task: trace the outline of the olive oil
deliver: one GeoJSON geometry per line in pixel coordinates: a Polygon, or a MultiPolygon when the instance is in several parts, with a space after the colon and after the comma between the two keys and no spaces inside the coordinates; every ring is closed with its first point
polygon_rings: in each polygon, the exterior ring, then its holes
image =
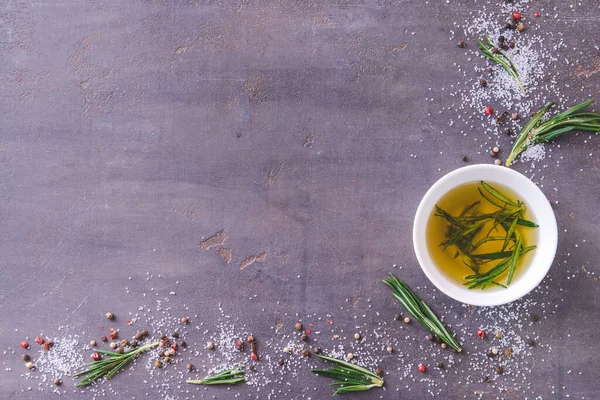
{"type": "MultiPolygon", "coordinates": [[[[428,220],[426,232],[427,245],[430,256],[440,271],[448,278],[462,285],[468,284],[466,278],[478,274],[485,274],[501,262],[501,258],[483,261],[476,257],[483,254],[507,254],[517,245],[514,241],[508,245],[505,241],[509,228],[506,224],[504,229],[491,218],[481,221],[483,225],[474,236],[467,239],[469,243],[478,244],[476,249],[468,252],[461,244],[448,244],[448,238],[452,232],[452,225],[447,219],[440,216],[438,209],[434,207],[428,220]],[[477,266],[472,264],[472,260],[477,260],[477,266]]],[[[512,207],[495,198],[483,189],[482,182],[470,182],[457,187],[448,192],[437,202],[437,206],[451,216],[458,217],[463,213],[476,216],[488,215],[503,210],[500,206],[512,207]]],[[[526,251],[516,261],[516,267],[511,278],[514,282],[531,261],[537,239],[538,230],[530,226],[523,226],[517,223],[514,227],[514,238],[518,237],[526,251]]],[[[518,196],[508,188],[496,183],[491,183],[494,189],[512,201],[517,202],[518,196]]],[[[510,283],[509,274],[509,268],[492,280],[496,283],[486,288],[502,288],[496,284],[510,283]]],[[[533,222],[531,212],[523,205],[524,210],[520,215],[521,219],[533,222]]]]}

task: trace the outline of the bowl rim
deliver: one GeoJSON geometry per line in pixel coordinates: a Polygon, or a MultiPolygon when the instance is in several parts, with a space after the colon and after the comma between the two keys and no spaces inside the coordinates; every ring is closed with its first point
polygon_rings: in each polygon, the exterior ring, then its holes
{"type": "Polygon", "coordinates": [[[462,303],[478,306],[496,306],[514,301],[526,295],[538,286],[547,274],[554,260],[558,243],[558,230],[555,215],[550,203],[539,187],[527,177],[513,169],[489,164],[475,164],[454,170],[443,176],[430,187],[423,197],[416,211],[413,226],[413,246],[420,267],[431,282],[444,294],[462,303]],[[538,224],[537,248],[528,268],[505,289],[470,290],[464,286],[452,281],[439,271],[432,259],[427,248],[426,239],[427,224],[435,203],[450,190],[462,184],[482,180],[506,186],[519,195],[520,199],[526,203],[538,224]]]}

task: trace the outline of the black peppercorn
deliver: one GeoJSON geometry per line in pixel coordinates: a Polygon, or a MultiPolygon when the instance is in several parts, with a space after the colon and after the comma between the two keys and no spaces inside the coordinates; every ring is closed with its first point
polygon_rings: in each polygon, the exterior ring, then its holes
{"type": "Polygon", "coordinates": [[[528,345],[532,347],[536,345],[536,343],[534,339],[528,339],[527,342],[528,345]]]}
{"type": "Polygon", "coordinates": [[[498,53],[498,49],[497,47],[493,47],[491,50],[492,53],[498,53]]]}
{"type": "Polygon", "coordinates": [[[503,374],[504,371],[502,367],[497,367],[496,369],[496,373],[500,375],[503,374]]]}
{"type": "Polygon", "coordinates": [[[384,372],[382,368],[376,368],[375,373],[379,376],[383,376],[384,372]]]}
{"type": "Polygon", "coordinates": [[[481,79],[480,83],[481,87],[486,87],[487,85],[487,80],[483,79],[481,79]]]}
{"type": "Polygon", "coordinates": [[[435,366],[440,369],[444,368],[444,364],[441,362],[439,361],[435,363],[435,366]]]}
{"type": "Polygon", "coordinates": [[[487,68],[487,72],[490,73],[494,72],[493,71],[493,69],[494,68],[491,67],[487,68]]]}
{"type": "Polygon", "coordinates": [[[30,361],[30,356],[26,354],[24,354],[24,356],[23,354],[21,358],[23,362],[24,360],[25,362],[30,361]]]}
{"type": "Polygon", "coordinates": [[[283,366],[285,364],[285,360],[283,359],[279,359],[278,364],[279,362],[279,365],[283,366]]]}
{"type": "Polygon", "coordinates": [[[180,343],[180,347],[185,348],[187,347],[187,343],[184,341],[183,341],[180,343]]]}
{"type": "Polygon", "coordinates": [[[321,349],[319,347],[315,347],[314,346],[313,351],[315,354],[319,354],[321,353],[321,349]]]}
{"type": "Polygon", "coordinates": [[[463,48],[465,47],[465,43],[464,40],[460,40],[457,44],[457,45],[459,48],[463,48]]]}
{"type": "Polygon", "coordinates": [[[189,371],[193,371],[194,367],[193,364],[189,363],[187,365],[187,370],[189,371]]]}
{"type": "Polygon", "coordinates": [[[301,336],[301,340],[305,342],[308,341],[308,334],[307,336],[304,332],[301,336]]]}
{"type": "Polygon", "coordinates": [[[462,161],[465,162],[467,162],[468,161],[468,157],[465,155],[462,156],[462,161]]]}
{"type": "Polygon", "coordinates": [[[506,129],[505,131],[504,129],[504,134],[507,135],[512,135],[512,133],[513,133],[511,129],[506,129]]]}
{"type": "Polygon", "coordinates": [[[302,354],[305,357],[309,357],[310,355],[310,351],[308,350],[304,350],[303,349],[302,354]]]}
{"type": "Polygon", "coordinates": [[[537,314],[533,314],[531,317],[531,319],[535,322],[539,321],[540,320],[540,316],[537,314]]]}
{"type": "Polygon", "coordinates": [[[510,41],[508,46],[511,48],[514,48],[515,47],[515,43],[514,41],[510,41]]]}
{"type": "Polygon", "coordinates": [[[178,339],[180,336],[180,334],[176,331],[172,333],[172,337],[176,339],[178,339]]]}
{"type": "Polygon", "coordinates": [[[505,41],[505,37],[502,35],[501,34],[498,38],[498,42],[501,43],[503,43],[505,41]]]}
{"type": "Polygon", "coordinates": [[[398,321],[401,320],[401,315],[399,314],[395,314],[394,319],[398,321]]]}

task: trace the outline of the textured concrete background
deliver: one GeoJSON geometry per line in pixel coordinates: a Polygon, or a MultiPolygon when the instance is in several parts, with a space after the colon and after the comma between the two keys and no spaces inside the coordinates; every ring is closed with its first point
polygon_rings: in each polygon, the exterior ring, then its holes
{"type": "MultiPolygon", "coordinates": [[[[479,7],[475,1],[449,6],[407,1],[219,1],[3,1],[0,7],[0,277],[0,350],[15,348],[23,336],[58,335],[57,327],[68,324],[74,330],[93,331],[108,308],[119,314],[135,311],[150,288],[146,274],[163,275],[151,288],[162,293],[177,290],[170,308],[188,307],[210,325],[220,304],[258,334],[266,337],[283,314],[331,313],[352,298],[359,313],[368,297],[381,316],[370,310],[366,321],[388,320],[398,309],[380,282],[394,263],[405,265],[403,278],[417,286],[428,283],[416,264],[411,241],[412,218],[422,194],[440,176],[462,165],[463,153],[473,162],[491,162],[477,144],[448,128],[447,115],[434,113],[451,102],[441,89],[457,82],[453,62],[463,62],[448,32],[465,11],[479,7]],[[224,228],[234,260],[228,265],[213,251],[201,251],[198,242],[224,228]],[[241,259],[264,252],[267,258],[239,271],[241,259]],[[427,103],[426,96],[440,99],[427,103]]],[[[599,389],[597,361],[600,287],[592,272],[598,272],[600,209],[600,139],[584,145],[582,136],[561,139],[561,167],[546,169],[547,195],[554,202],[561,233],[557,261],[551,271],[545,302],[564,302],[541,333],[553,351],[531,361],[530,391],[546,398],[563,398],[562,384],[574,398],[597,398],[599,389]],[[586,371],[579,377],[566,371],[586,371]]],[[[20,351],[2,356],[0,398],[47,398],[51,394],[22,391],[33,384],[23,379],[20,351]]],[[[565,36],[567,54],[581,54],[583,38],[598,40],[599,3],[589,0],[590,8],[565,36]]],[[[290,399],[311,387],[313,398],[330,398],[327,384],[308,375],[296,379],[290,399]]],[[[583,80],[574,76],[575,66],[564,66],[561,85],[577,79],[599,100],[600,72],[583,80]]],[[[142,396],[146,388],[137,379],[125,378],[113,384],[129,397],[142,396]]],[[[444,398],[474,397],[473,388],[449,379],[444,398]]],[[[412,397],[426,396],[424,384],[412,383],[412,397]]],[[[568,10],[569,2],[549,1],[543,7],[568,10]]],[[[434,308],[454,302],[443,296],[435,296],[434,308]]],[[[459,318],[468,317],[466,308],[454,307],[459,318]]],[[[336,323],[353,325],[349,314],[336,323]]],[[[581,56],[592,67],[594,53],[581,56]]]]}

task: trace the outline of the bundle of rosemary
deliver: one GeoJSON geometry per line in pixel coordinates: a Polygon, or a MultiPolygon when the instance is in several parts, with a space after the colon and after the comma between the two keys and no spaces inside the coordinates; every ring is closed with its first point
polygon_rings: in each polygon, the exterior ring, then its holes
{"type": "Polygon", "coordinates": [[[317,355],[320,358],[334,363],[337,365],[327,370],[312,370],[313,373],[331,378],[336,381],[329,385],[337,387],[333,395],[338,394],[360,391],[365,391],[377,387],[383,387],[385,381],[379,375],[355,364],[327,356],[317,355]]]}
{"type": "Polygon", "coordinates": [[[550,141],[563,134],[575,130],[600,132],[600,114],[591,112],[578,112],[582,109],[594,103],[594,100],[588,100],[570,108],[546,121],[541,121],[545,114],[554,103],[550,102],[530,119],[521,131],[515,140],[510,154],[506,162],[506,166],[510,166],[516,156],[526,150],[529,146],[550,141]]]}
{"type": "Polygon", "coordinates": [[[517,230],[517,226],[535,228],[539,226],[533,222],[523,218],[527,206],[519,200],[513,201],[482,180],[477,189],[482,199],[496,208],[494,212],[484,213],[479,212],[480,200],[467,205],[459,215],[454,216],[437,205],[434,216],[445,219],[448,224],[448,229],[445,235],[445,239],[440,245],[445,250],[451,247],[455,250],[454,258],[460,258],[463,263],[475,273],[465,277],[465,284],[470,289],[479,288],[484,289],[492,284],[507,287],[513,279],[519,259],[528,252],[535,249],[536,245],[526,246],[522,236],[517,230]],[[484,253],[479,252],[482,246],[491,242],[498,242],[498,251],[484,253]],[[508,270],[505,286],[495,280],[508,270]],[[495,261],[499,261],[496,265],[486,271],[482,272],[484,266],[495,261]]]}

